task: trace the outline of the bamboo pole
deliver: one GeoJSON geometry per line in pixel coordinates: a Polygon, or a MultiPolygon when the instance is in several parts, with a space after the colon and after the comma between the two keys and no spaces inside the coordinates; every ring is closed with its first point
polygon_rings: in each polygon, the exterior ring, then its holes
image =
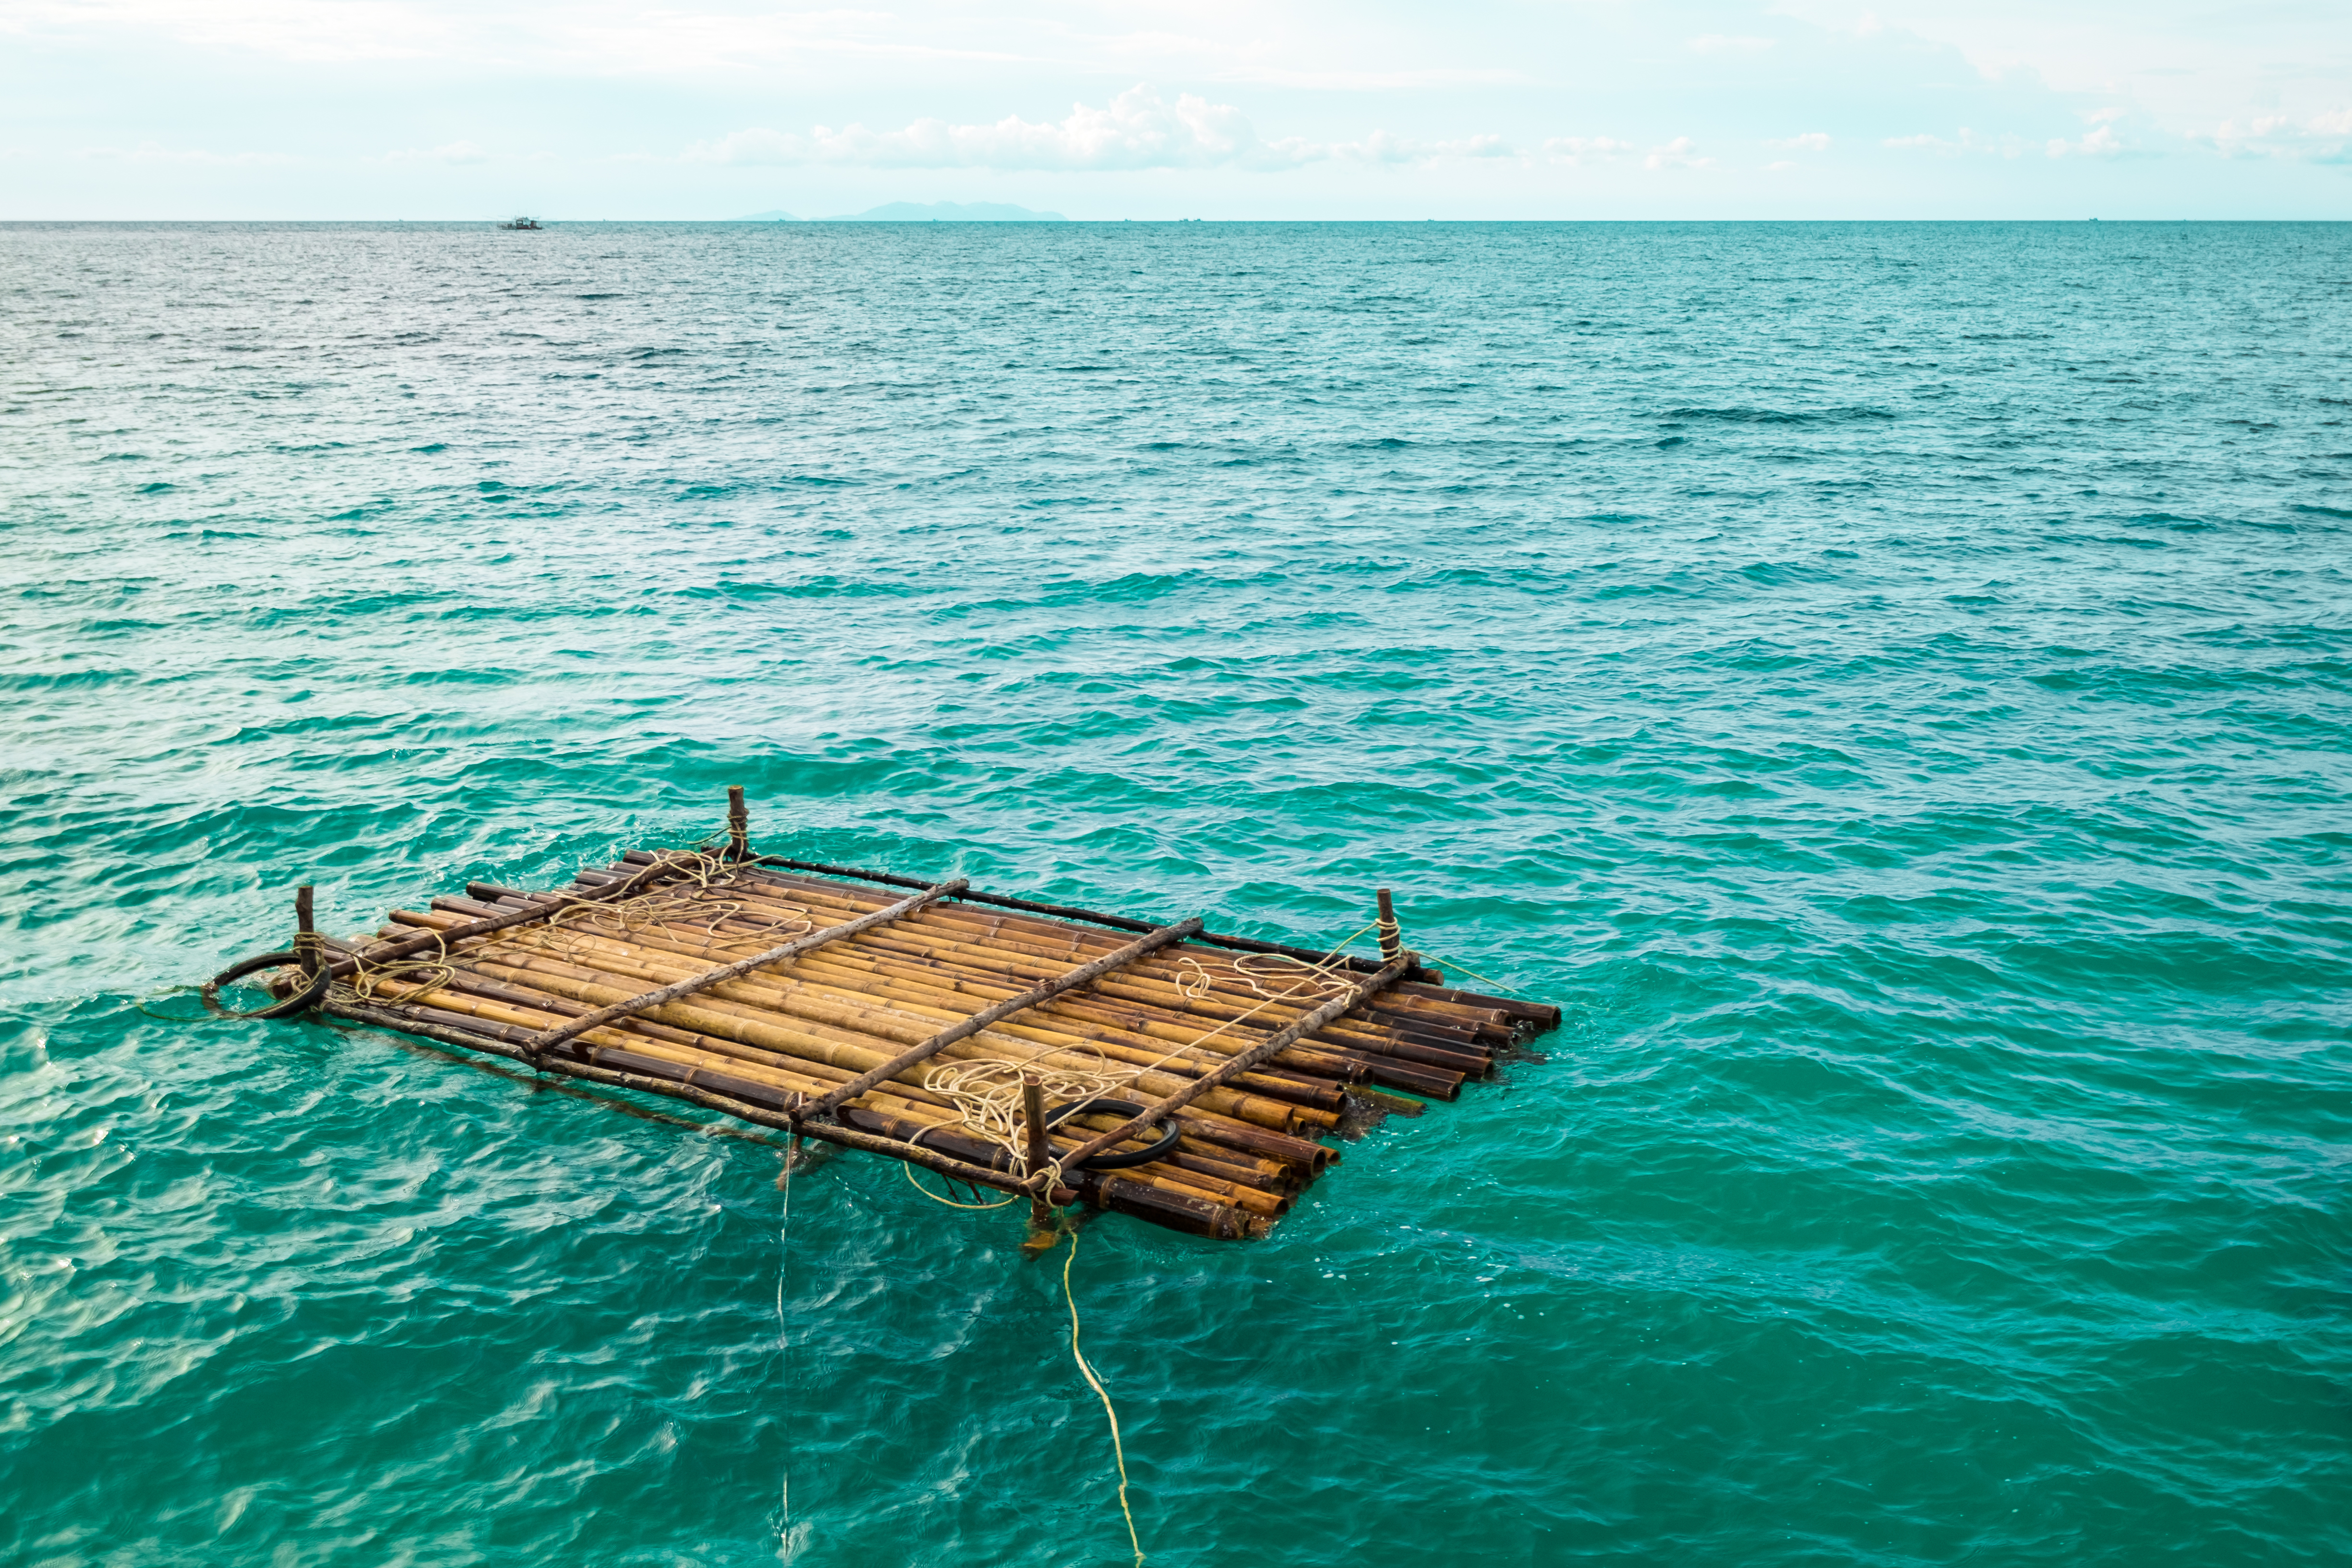
{"type": "MultiPolygon", "coordinates": [[[[992,948],[1062,962],[1073,954],[1102,951],[1112,940],[1101,933],[989,914],[966,907],[940,907],[926,919],[925,929],[950,928],[985,933],[992,948]]],[[[1451,1003],[1434,1003],[1423,1007],[1388,1011],[1388,1016],[1412,1021],[1411,1027],[1438,1029],[1460,1036],[1464,1043],[1493,1036],[1498,1043],[1508,1043],[1514,1037],[1499,1009],[1468,1007],[1451,1003]]],[[[857,889],[798,879],[789,883],[771,882],[772,901],[787,894],[803,901],[822,901],[852,908],[871,907],[877,899],[857,889]]],[[[1134,967],[1134,980],[1150,976],[1172,993],[1176,955],[1167,954],[1134,967]]],[[[1231,954],[1196,951],[1181,955],[1219,975],[1240,981],[1231,954]]],[[[770,880],[752,871],[740,874],[754,884],[770,880]]],[[[583,881],[612,873],[583,871],[583,881]]]]}
{"type": "Polygon", "coordinates": [[[295,900],[296,930],[294,950],[298,955],[301,973],[307,978],[316,976],[320,962],[318,950],[318,935],[314,922],[313,885],[304,884],[298,887],[295,900]]]}
{"type": "MultiPolygon", "coordinates": [[[[1215,1115],[1194,1112],[1178,1120],[1185,1137],[1166,1159],[1142,1170],[1148,1175],[1162,1163],[1185,1169],[1185,1180],[1225,1202],[1237,1202],[1264,1216],[1287,1206],[1283,1194],[1296,1189],[1335,1156],[1322,1146],[1215,1115]]],[[[780,1059],[761,1049],[634,1017],[619,1026],[623,1029],[772,1066],[780,1059]]],[[[575,1016],[584,1010],[579,1003],[533,991],[520,992],[465,967],[444,986],[475,988],[548,1012],[540,1018],[575,1016]]],[[[1112,1192],[1106,1200],[1114,1206],[1153,1220],[1206,1233],[1217,1231],[1197,1208],[1181,1208],[1203,1200],[1179,1194],[1181,1213],[1172,1220],[1156,1197],[1148,1200],[1132,1192],[1112,1192]]],[[[799,1069],[825,1080],[807,1087],[820,1090],[850,1076],[846,1069],[793,1056],[799,1069]]],[[[887,1084],[874,1091],[939,1106],[938,1097],[914,1085],[887,1084]]],[[[1075,1119],[1072,1127],[1100,1131],[1113,1123],[1107,1115],[1075,1119]]]]}
{"type": "MultiPolygon", "coordinates": [[[[789,1119],[778,1111],[763,1111],[757,1100],[679,1079],[654,1077],[551,1057],[546,1067],[569,1075],[697,1102],[780,1131],[794,1131],[789,1119]]],[[[1004,1191],[1024,1191],[1019,1183],[1003,1173],[913,1145],[880,1138],[843,1126],[830,1125],[806,1133],[824,1141],[884,1153],[964,1182],[1004,1191]]],[[[331,1016],[423,1036],[530,1064],[523,1048],[489,1036],[473,1034],[394,1011],[350,1002],[331,1002],[320,1009],[331,1016]]]]}
{"type": "Polygon", "coordinates": [[[1069,1163],[1077,1163],[1150,1126],[1158,1117],[1180,1109],[1215,1088],[1223,1079],[1278,1050],[1295,1037],[1307,1034],[1339,1016],[1364,997],[1373,994],[1415,966],[1417,956],[1407,949],[1376,974],[1342,996],[1335,997],[1309,1015],[1211,1074],[1165,1100],[1150,1106],[1113,1133],[1101,1134],[1083,1146],[1069,1163]]]}
{"type": "Polygon", "coordinates": [[[423,952],[443,943],[484,935],[551,915],[574,904],[613,901],[628,897],[658,880],[663,874],[676,869],[681,857],[664,855],[630,875],[593,891],[550,894],[546,900],[525,909],[505,912],[451,928],[429,931],[421,935],[355,952],[330,967],[332,978],[342,979],[356,972],[362,963],[383,964],[423,952]]]}
{"type": "MultiPolygon", "coordinates": [[[[746,1007],[751,1017],[740,1024],[723,1017],[715,1020],[688,1008],[670,1008],[670,1023],[681,1023],[750,1048],[776,1051],[805,1060],[812,1055],[836,1068],[868,1068],[880,1062],[870,1038],[856,1047],[836,1044],[814,1051],[770,1016],[746,1007]]],[[[1183,1122],[1184,1131],[1211,1143],[1283,1159],[1309,1175],[1329,1155],[1327,1150],[1286,1137],[1270,1143],[1270,1136],[1212,1116],[1183,1122]]],[[[545,985],[559,994],[584,997],[591,1003],[625,994],[616,987],[594,987],[489,963],[489,973],[525,985],[545,985]]],[[[832,1080],[817,1089],[834,1089],[832,1080]]]]}
{"type": "MultiPolygon", "coordinates": [[[[1336,1113],[1341,1107],[1339,1085],[1370,1079],[1378,1085],[1446,1100],[1457,1098],[1465,1076],[1487,1071],[1486,1060],[1391,1042],[1375,1043],[1376,1055],[1328,1039],[1313,1047],[1293,1047],[1263,1068],[1234,1080],[1250,1090],[1336,1113]],[[1380,1058],[1399,1052],[1425,1066],[1408,1067],[1380,1058]]],[[[997,1026],[1047,1044],[1115,1041],[1141,1048],[1139,1054],[1111,1053],[1132,1063],[1166,1060],[1171,1040],[1181,1047],[1175,1058],[1210,1068],[1258,1037],[1244,1029],[1200,1044],[1199,1021],[1172,1015],[1165,1025],[1127,1016],[1145,1009],[1107,1013],[1067,999],[1034,1011],[1027,1023],[997,1026]]],[[[1002,1000],[1010,987],[1005,975],[972,969],[986,984],[975,984],[956,974],[910,973],[903,966],[874,964],[859,942],[835,943],[796,961],[795,976],[824,981],[827,990],[845,989],[961,1010],[968,994],[1002,1000]],[[877,985],[861,976],[843,976],[839,967],[877,969],[896,983],[877,985]]],[[[765,934],[747,913],[695,926],[687,915],[654,922],[675,940],[654,937],[643,927],[628,933],[635,943],[698,956],[736,950],[750,943],[716,939],[714,931],[740,924],[765,934]]],[[[480,907],[457,899],[436,899],[436,905],[459,913],[480,907]]],[[[518,900],[521,895],[477,884],[472,890],[518,900]]]]}
{"type": "MultiPolygon", "coordinates": [[[[1054,973],[1045,964],[1066,963],[1069,954],[1099,950],[1072,942],[1056,952],[1034,944],[1008,945],[1003,939],[973,943],[961,935],[968,911],[936,906],[923,917],[893,928],[894,935],[858,943],[859,951],[887,949],[903,951],[919,942],[925,956],[966,958],[983,966],[1003,965],[1008,972],[1038,974],[1054,973]]],[[[1253,1012],[1275,1027],[1309,1009],[1306,1001],[1193,999],[1177,988],[1173,973],[1150,973],[1156,962],[1148,960],[1096,986],[1097,994],[1130,1005],[1157,1007],[1190,1020],[1203,1016],[1230,1020],[1253,1012]]],[[[1346,1021],[1338,1031],[1347,1041],[1372,1050],[1417,1042],[1413,1032],[1346,1021]]],[[[852,908],[864,906],[810,890],[806,902],[852,908]]],[[[1458,1033],[1432,1048],[1462,1047],[1476,1036],[1458,1033]]],[[[1474,1068],[1448,1067],[1484,1075],[1492,1058],[1472,1047],[1478,1060],[1474,1068]]],[[[761,897],[730,890],[730,896],[756,902],[761,897]]],[[[1337,1035],[1326,1044],[1340,1044],[1337,1035]]]]}
{"type": "MultiPolygon", "coordinates": [[[[746,1015],[765,1023],[751,1045],[636,1017],[621,1026],[706,1048],[740,1052],[749,1050],[782,1056],[837,1081],[846,1081],[855,1069],[835,1065],[845,1058],[861,1068],[881,1059],[871,1038],[804,1023],[789,1029],[773,1015],[745,1008],[746,1015]],[[803,1030],[816,1035],[814,1039],[794,1039],[803,1030]]],[[[1209,1110],[1195,1110],[1180,1121],[1188,1137],[1211,1151],[1223,1151],[1223,1159],[1265,1160],[1308,1178],[1337,1156],[1324,1146],[1209,1110]]],[[[551,967],[582,977],[599,973],[551,960],[535,960],[530,970],[492,963],[500,979],[487,979],[478,970],[460,969],[467,984],[488,986],[524,985],[541,981],[541,968],[551,967]]],[[[881,1088],[936,1102],[937,1097],[915,1085],[895,1084],[881,1088]]],[[[556,1002],[576,1013],[586,1009],[567,996],[556,1002]]],[[[456,959],[460,965],[479,962],[463,953],[456,959]]]]}
{"type": "MultiPolygon", "coordinates": [[[[982,892],[968,894],[969,901],[1034,913],[1064,921],[1081,921],[1121,931],[1140,932],[1154,929],[1151,921],[982,892]]],[[[830,878],[847,877],[890,886],[920,887],[920,880],[884,873],[772,856],[757,857],[757,865],[789,868],[830,878]]],[[[1244,952],[1276,953],[1313,961],[1324,956],[1306,949],[1249,938],[1204,932],[1200,940],[1208,944],[1244,952]]],[[[1375,967],[1365,960],[1349,958],[1343,961],[1348,966],[1365,973],[1375,967]]],[[[648,851],[630,851],[622,858],[632,863],[648,851]]]]}
{"type": "Polygon", "coordinates": [[[744,786],[737,785],[728,788],[729,807],[728,821],[730,845],[727,858],[730,863],[740,863],[749,858],[748,835],[748,814],[744,786]]]}
{"type": "MultiPolygon", "coordinates": [[[[954,1009],[882,1002],[776,976],[741,976],[710,989],[698,1005],[768,1022],[779,1012],[804,1021],[828,1024],[856,1036],[908,1045],[920,1043],[964,1016],[954,1009]]],[[[682,977],[686,965],[651,947],[573,928],[566,932],[574,958],[592,951],[605,977],[664,983],[682,977]]],[[[1286,1131],[1303,1121],[1324,1128],[1339,1123],[1337,1112],[1251,1092],[1234,1091],[1230,1101],[1213,1102],[1213,1110],[1286,1131]]],[[[999,1053],[1079,1071],[1098,1071],[1098,1064],[1061,1047],[1041,1046],[991,1027],[971,1037],[999,1053]]],[[[1154,1094],[1168,1091],[1150,1081],[1181,1082],[1206,1068],[1173,1062],[1147,1069],[1139,1082],[1154,1094]]],[[[395,910],[394,921],[427,926],[457,916],[395,910]]],[[[669,1022],[680,1016],[680,1003],[656,1009],[652,1015],[669,1022]]],[[[631,999],[639,993],[627,989],[615,995],[599,994],[599,1003],[631,999]]],[[[1108,1047],[1094,1047],[1097,1056],[1118,1054],[1108,1047]]]]}
{"type": "MultiPolygon", "coordinates": [[[[1454,991],[1442,986],[1415,984],[1392,989],[1399,994],[1387,999],[1387,1005],[1433,1000],[1448,1008],[1469,1007],[1498,1016],[1517,1010],[1532,1020],[1547,1020],[1545,1026],[1558,1023],[1558,1008],[1454,991]]],[[[967,894],[964,906],[953,911],[957,916],[1082,942],[1107,941],[1106,934],[1037,918],[1014,914],[988,914],[970,905],[1004,903],[990,895],[967,894]]],[[[878,900],[881,895],[867,893],[865,889],[814,878],[775,874],[763,868],[770,863],[764,858],[743,869],[742,876],[795,893],[818,889],[856,900],[878,900]]],[[[1337,962],[1361,973],[1380,967],[1371,961],[1263,942],[1241,951],[1265,951],[1316,963],[1337,962]]],[[[644,852],[633,852],[622,861],[593,875],[622,875],[644,852]]],[[[1224,940],[1205,934],[1197,941],[1213,944],[1224,940]]],[[[1229,962],[1230,954],[1202,955],[1229,962]]]]}
{"type": "MultiPolygon", "coordinates": [[[[793,1071],[816,1080],[819,1091],[852,1078],[853,1071],[803,1056],[796,1056],[637,1018],[628,1018],[608,1027],[622,1037],[683,1047],[708,1055],[793,1071]]],[[[582,1016],[590,1009],[572,1000],[490,979],[471,970],[460,969],[428,991],[432,997],[452,993],[562,1018],[582,1016]]],[[[894,1082],[876,1086],[872,1093],[924,1104],[944,1111],[951,1109],[948,1100],[918,1085],[894,1082]]]]}
{"type": "MultiPolygon", "coordinates": [[[[585,1060],[599,1061],[609,1049],[625,1049],[699,1069],[714,1068],[788,1089],[801,1097],[823,1092],[850,1076],[845,1071],[803,1058],[780,1057],[730,1042],[694,1035],[678,1041],[628,1037],[644,1021],[633,1019],[585,1033],[556,1048],[585,1052],[585,1060]]],[[[1136,1170],[1144,1178],[1175,1184],[1268,1215],[1283,1213],[1299,1183],[1275,1161],[1246,1166],[1201,1154],[1196,1138],[1192,1151],[1181,1150],[1136,1170]]],[[[489,1026],[517,1030],[525,1048],[548,1016],[559,1016],[572,1005],[561,998],[532,994],[518,999],[509,988],[495,987],[505,995],[485,994],[463,978],[428,983],[381,982],[385,992],[398,992],[397,1005],[415,1008],[436,1000],[446,1005],[436,1011],[458,1013],[489,1026]]],[[[961,1127],[961,1119],[940,1097],[911,1086],[885,1082],[868,1092],[904,1100],[888,1112],[933,1130],[961,1127]]],[[[1074,1120],[1055,1132],[1061,1143],[1075,1147],[1085,1131],[1101,1131],[1116,1125],[1116,1118],[1104,1113],[1074,1120]]],[[[862,1111],[883,1109],[861,1100],[862,1111]]]]}
{"type": "MultiPolygon", "coordinates": [[[[1361,1042],[1328,1034],[1311,1046],[1295,1046],[1265,1067],[1235,1081],[1255,1092],[1305,1104],[1335,1115],[1340,1107],[1339,1085],[1368,1078],[1381,1086],[1449,1100],[1456,1098],[1465,1076],[1484,1076],[1490,1061],[1386,1040],[1361,1042]],[[1384,1060],[1393,1055],[1419,1066],[1384,1060]]],[[[1199,1020],[1168,1013],[1164,1023],[1140,1018],[1133,1004],[1120,1013],[1066,999],[1036,1009],[1024,1024],[998,1024],[999,1028],[1051,1044],[1113,1042],[1135,1048],[1106,1053],[1130,1063],[1166,1062],[1171,1042],[1179,1047],[1172,1059],[1198,1063],[1203,1071],[1259,1037],[1246,1027],[1205,1039],[1199,1020]]],[[[967,965],[951,974],[909,973],[903,966],[873,964],[865,938],[798,959],[793,973],[801,982],[960,1011],[968,994],[1002,999],[1010,987],[1003,974],[967,965]],[[887,984],[841,971],[873,968],[887,976],[887,984]]],[[[699,927],[684,915],[655,922],[673,938],[652,937],[644,927],[629,933],[636,943],[698,956],[745,944],[715,941],[713,931],[750,919],[724,917],[699,927]]],[[[480,907],[464,900],[436,898],[435,904],[446,911],[463,912],[480,907]]],[[[938,960],[920,961],[944,970],[938,960]]]]}
{"type": "MultiPolygon", "coordinates": [[[[832,942],[846,938],[912,912],[964,887],[964,879],[957,879],[844,923],[803,936],[777,947],[648,992],[551,1029],[533,1047],[541,1053],[586,1028],[644,1011],[719,984],[760,968],[791,960],[832,942]]],[[[730,791],[740,808],[741,791],[730,791]]]]}
{"type": "MultiPolygon", "coordinates": [[[[919,993],[941,1005],[971,996],[998,1003],[1019,994],[1023,974],[908,954],[897,944],[876,945],[862,940],[837,944],[797,961],[795,976],[822,979],[830,986],[887,995],[919,993]],[[859,972],[862,977],[852,983],[844,972],[859,972]]],[[[1171,1042],[1197,1059],[1205,1050],[1219,1059],[1253,1037],[1245,1032],[1195,1046],[1202,1032],[1198,1019],[1130,1004],[1099,1007],[1076,997],[1061,995],[1026,1009],[1056,1020],[1051,1027],[1034,1023],[998,1026],[1063,1039],[1124,1043],[1160,1058],[1171,1042]]],[[[754,925],[748,916],[722,917],[701,927],[683,914],[654,922],[670,935],[649,940],[643,927],[631,934],[638,941],[673,952],[719,952],[746,943],[713,941],[712,930],[754,925]]],[[[1287,1052],[1280,1064],[1303,1073],[1349,1081],[1360,1072],[1341,1050],[1317,1046],[1287,1052]]],[[[459,900],[436,899],[435,905],[452,913],[474,907],[459,900]]],[[[1057,981],[1066,971],[1052,971],[1051,978],[1057,981]]]]}
{"type": "MultiPolygon", "coordinates": [[[[735,1060],[714,1060],[703,1054],[637,1040],[614,1040],[614,1029],[600,1027],[561,1047],[593,1066],[610,1066],[625,1056],[640,1073],[651,1063],[665,1064],[656,1076],[675,1068],[686,1072],[685,1083],[729,1080],[736,1086],[727,1091],[741,1098],[744,1084],[761,1086],[783,1097],[772,1101],[789,1118],[802,1099],[823,1086],[803,1075],[735,1060]]],[[[476,998],[446,995],[446,987],[384,982],[385,989],[406,994],[399,1000],[408,1013],[429,1021],[437,1015],[501,1037],[526,1051],[537,1026],[532,1009],[511,1008],[476,998]],[[423,1006],[410,1000],[422,992],[453,1004],[455,1009],[423,1006]]],[[[1161,1161],[1118,1174],[1171,1192],[1226,1203],[1271,1218],[1288,1209],[1288,1196],[1216,1175],[1161,1169],[1161,1161]]],[[[938,1142],[940,1133],[960,1137],[961,1121],[952,1113],[904,1104],[888,1114],[898,1119],[892,1136],[938,1142]]],[[[1032,1163],[1032,1173],[1042,1172],[1052,1158],[1051,1147],[1032,1163]]],[[[1079,1192],[1062,1186],[1054,1202],[1074,1202],[1079,1192]]],[[[1029,1194],[1041,1190],[1026,1176],[1017,1190],[1029,1194]]],[[[1074,1147],[1080,1139],[1066,1134],[1050,1142],[1074,1147]]],[[[870,1121],[873,1107],[860,1110],[870,1121]]]]}
{"type": "Polygon", "coordinates": [[[1021,1011],[1102,977],[1127,962],[1198,931],[1202,922],[1195,918],[1150,932],[1114,952],[1001,1002],[936,1034],[810,1108],[811,1115],[828,1115],[837,1105],[873,1082],[893,1076],[1021,1011]]]}
{"type": "MultiPolygon", "coordinates": [[[[1024,1073],[1021,1079],[1026,1171],[1033,1174],[1045,1169],[1052,1157],[1046,1129],[1042,1082],[1033,1074],[1024,1073]]],[[[1042,1194],[1032,1198],[1028,1232],[1023,1243],[1024,1254],[1034,1257],[1051,1247],[1057,1235],[1054,1206],[1042,1194]]]]}

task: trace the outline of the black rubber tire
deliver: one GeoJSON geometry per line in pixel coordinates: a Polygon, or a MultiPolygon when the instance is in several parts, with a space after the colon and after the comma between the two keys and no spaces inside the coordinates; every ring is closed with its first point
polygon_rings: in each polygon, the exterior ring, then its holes
{"type": "Polygon", "coordinates": [[[221,1005],[217,998],[220,987],[259,970],[299,963],[300,954],[289,951],[259,955],[238,962],[205,983],[199,995],[205,1008],[217,1016],[233,1019],[271,1019],[288,1017],[308,1010],[323,996],[331,981],[328,966],[323,963],[310,983],[294,995],[257,1009],[239,1013],[221,1005]]]}
{"type": "MultiPolygon", "coordinates": [[[[1160,1124],[1162,1131],[1157,1141],[1145,1149],[1119,1153],[1104,1152],[1082,1162],[1077,1168],[1087,1171],[1106,1171],[1130,1168],[1158,1161],[1172,1151],[1182,1134],[1172,1118],[1165,1118],[1160,1124]]],[[[1116,1100],[1103,1099],[1075,1103],[1055,1112],[1048,1121],[1049,1130],[1079,1114],[1099,1112],[1132,1117],[1145,1112],[1147,1106],[1116,1100]]]]}

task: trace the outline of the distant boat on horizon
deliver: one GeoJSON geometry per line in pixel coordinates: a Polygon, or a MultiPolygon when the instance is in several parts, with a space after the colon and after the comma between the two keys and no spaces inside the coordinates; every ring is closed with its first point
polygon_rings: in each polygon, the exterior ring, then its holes
{"type": "Polygon", "coordinates": [[[498,226],[504,230],[525,230],[535,231],[540,230],[543,227],[535,218],[525,216],[520,216],[498,226]]]}

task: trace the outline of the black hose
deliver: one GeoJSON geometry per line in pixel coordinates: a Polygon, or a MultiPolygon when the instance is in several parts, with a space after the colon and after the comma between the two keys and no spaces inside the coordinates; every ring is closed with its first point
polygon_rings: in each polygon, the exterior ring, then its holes
{"type": "MultiPolygon", "coordinates": [[[[1078,1168],[1087,1171],[1102,1171],[1129,1168],[1160,1160],[1173,1150],[1182,1134],[1172,1116],[1160,1120],[1161,1131],[1157,1142],[1141,1150],[1120,1153],[1104,1152],[1080,1162],[1078,1168]]],[[[1047,1119],[1048,1131],[1058,1127],[1065,1121],[1082,1113],[1099,1112],[1130,1118],[1145,1113],[1147,1106],[1112,1099],[1099,1099],[1076,1103],[1061,1109],[1047,1119]]]]}
{"type": "Polygon", "coordinates": [[[270,1019],[292,1016],[311,1007],[324,995],[331,981],[330,966],[322,963],[306,985],[291,996],[255,1010],[240,1012],[224,1007],[217,999],[220,987],[259,970],[300,963],[300,955],[293,951],[262,954],[238,962],[205,983],[199,993],[204,1007],[217,1016],[234,1019],[270,1019]]]}

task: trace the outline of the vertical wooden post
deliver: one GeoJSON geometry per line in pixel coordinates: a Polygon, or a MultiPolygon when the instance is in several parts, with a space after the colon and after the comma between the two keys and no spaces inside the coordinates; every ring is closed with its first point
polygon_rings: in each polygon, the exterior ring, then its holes
{"type": "Polygon", "coordinates": [[[1401,929],[1394,914],[1390,889],[1381,888],[1377,890],[1378,920],[1377,932],[1383,963],[1393,962],[1402,949],[1401,929]]]}
{"type": "Polygon", "coordinates": [[[748,837],[748,814],[744,786],[730,786],[728,820],[730,845],[727,858],[731,862],[739,862],[749,858],[748,837]]]}
{"type": "Polygon", "coordinates": [[[313,886],[305,884],[297,888],[295,901],[297,932],[294,946],[299,959],[301,972],[306,977],[314,976],[320,964],[313,911],[313,886]]]}
{"type": "MultiPolygon", "coordinates": [[[[1026,1146],[1026,1167],[1031,1178],[1045,1169],[1051,1159],[1041,1081],[1034,1075],[1024,1074],[1022,1080],[1024,1129],[1026,1146]]],[[[1058,1237],[1055,1212],[1045,1195],[1033,1197],[1027,1235],[1022,1246],[1025,1254],[1034,1258],[1052,1248],[1058,1237]]]]}

